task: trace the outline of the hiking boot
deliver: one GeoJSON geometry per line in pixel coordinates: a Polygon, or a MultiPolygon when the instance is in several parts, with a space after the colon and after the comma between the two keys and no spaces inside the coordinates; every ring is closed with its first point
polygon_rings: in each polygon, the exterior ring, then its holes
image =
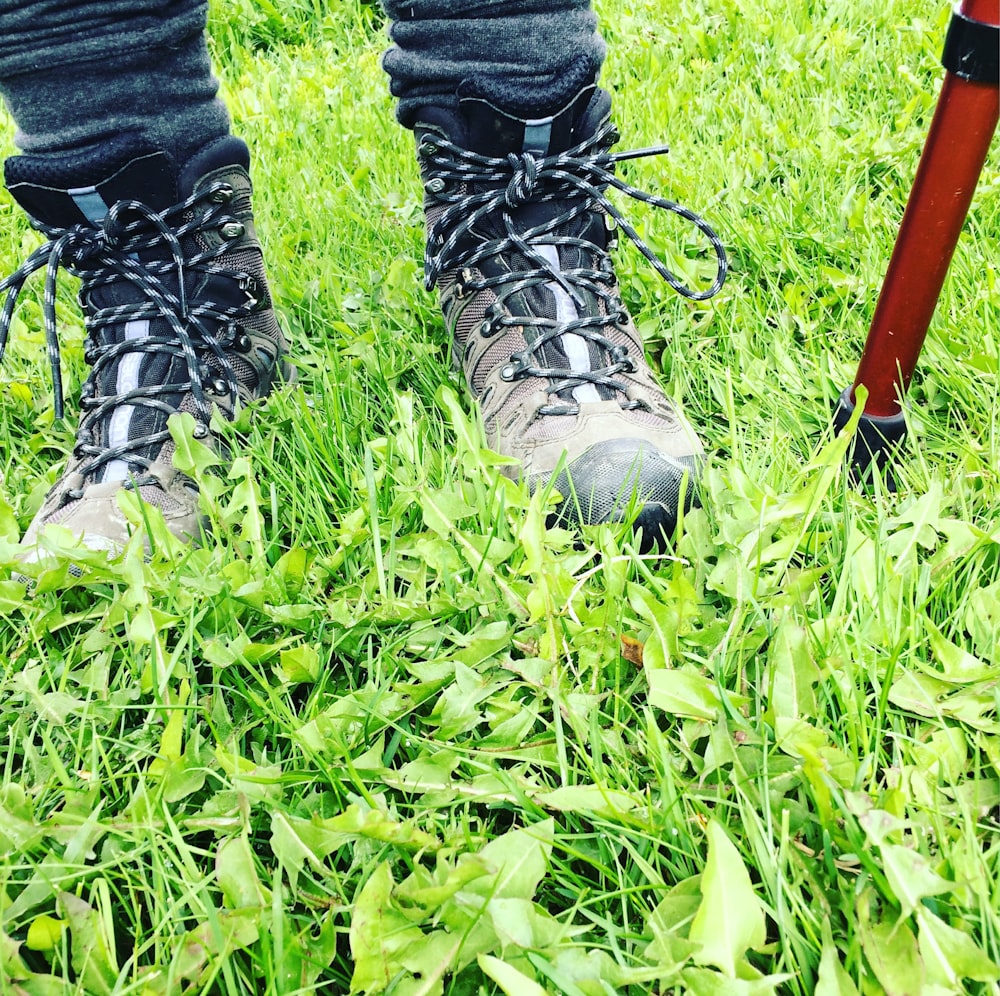
{"type": "Polygon", "coordinates": [[[22,155],[5,161],[7,188],[49,240],[0,286],[9,293],[0,324],[0,357],[16,298],[29,274],[46,266],[45,327],[53,373],[56,418],[62,418],[63,404],[54,308],[57,267],[81,279],[79,298],[88,332],[84,356],[91,369],[81,389],[80,416],[72,457],[21,541],[32,547],[45,527],[58,522],[92,548],[118,551],[132,531],[117,501],[121,489],[133,489],[144,502],[159,509],[173,535],[196,541],[202,529],[196,484],[172,466],[174,444],[166,425],[170,414],[189,411],[195,420],[195,437],[218,448],[209,424],[215,410],[231,420],[235,407],[266,396],[284,371],[285,341],[274,314],[252,217],[248,149],[242,141],[229,135],[207,146],[182,165],[126,136],[118,149],[98,161],[22,155]]]}
{"type": "Polygon", "coordinates": [[[553,520],[564,525],[616,522],[633,516],[647,546],[673,534],[680,508],[690,505],[704,450],[696,435],[657,383],[644,359],[641,338],[622,303],[609,253],[619,229],[635,242],[662,276],[687,297],[700,301],[716,293],[725,278],[726,256],[718,238],[698,216],[670,202],[639,192],[612,176],[617,160],[666,151],[661,148],[613,155],[608,151],[618,137],[609,120],[610,100],[606,92],[591,85],[558,114],[536,119],[518,119],[483,99],[463,98],[457,111],[426,107],[416,127],[427,223],[426,283],[437,287],[454,354],[480,411],[489,447],[518,461],[509,474],[523,477],[532,491],[550,484],[564,497],[553,520]],[[608,185],[693,221],[711,242],[719,266],[714,284],[705,291],[694,292],[668,271],[604,195],[608,185]]]}

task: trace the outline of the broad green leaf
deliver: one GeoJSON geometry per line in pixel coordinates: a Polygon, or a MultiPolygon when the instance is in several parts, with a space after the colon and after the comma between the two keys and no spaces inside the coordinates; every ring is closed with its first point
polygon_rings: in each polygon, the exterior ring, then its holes
{"type": "Polygon", "coordinates": [[[794,621],[790,614],[784,614],[768,648],[768,707],[775,717],[794,719],[816,715],[816,699],[813,687],[820,679],[820,673],[811,653],[809,631],[794,621]]]}
{"type": "Polygon", "coordinates": [[[351,993],[381,993],[403,968],[400,956],[412,944],[424,943],[424,933],[392,906],[391,898],[393,883],[389,862],[383,862],[372,873],[354,902],[349,938],[354,967],[351,983],[351,993]]]}
{"type": "Polygon", "coordinates": [[[702,946],[693,959],[699,964],[717,966],[727,977],[736,978],[738,964],[743,961],[747,950],[762,947],[766,940],[766,928],[764,912],[754,891],[745,865],[721,824],[712,819],[707,826],[708,857],[700,882],[702,901],[691,925],[688,938],[702,946]]]}
{"type": "Polygon", "coordinates": [[[891,889],[900,905],[903,915],[906,916],[916,908],[922,898],[951,891],[956,886],[935,873],[931,868],[928,859],[918,852],[901,845],[884,843],[880,846],[884,869],[891,889]]]}
{"type": "Polygon", "coordinates": [[[50,951],[59,944],[63,932],[68,925],[66,921],[53,918],[46,915],[42,915],[33,919],[28,928],[25,944],[30,950],[39,951],[50,951]]]}
{"type": "Polygon", "coordinates": [[[653,970],[643,966],[628,968],[621,965],[606,951],[574,945],[561,944],[550,957],[551,974],[549,978],[561,985],[565,982],[574,985],[587,996],[607,996],[609,990],[628,992],[630,987],[641,987],[640,992],[648,992],[652,990],[651,982],[663,979],[659,969],[653,970]]]}
{"type": "Polygon", "coordinates": [[[961,727],[949,725],[934,732],[924,741],[912,745],[913,758],[919,769],[937,778],[940,784],[959,784],[965,776],[968,761],[969,741],[961,727]]]}
{"type": "Polygon", "coordinates": [[[692,620],[698,616],[698,597],[690,581],[682,574],[678,573],[654,591],[642,585],[629,583],[626,588],[629,603],[640,618],[650,625],[651,633],[642,649],[642,666],[650,672],[671,666],[671,662],[679,659],[681,650],[678,638],[690,632],[692,620]]]}
{"type": "Polygon", "coordinates": [[[195,419],[189,412],[173,414],[168,418],[167,426],[175,445],[173,462],[175,467],[183,473],[198,480],[211,469],[221,465],[220,457],[213,448],[207,446],[194,437],[195,419]]]}
{"type": "Polygon", "coordinates": [[[269,900],[271,894],[262,887],[257,872],[253,854],[245,832],[239,836],[227,839],[220,844],[216,854],[215,871],[217,881],[224,897],[226,906],[232,910],[244,907],[265,906],[269,900]]]}
{"type": "MultiPolygon", "coordinates": [[[[863,811],[853,810],[858,817],[859,824],[863,827],[870,842],[875,846],[880,847],[894,834],[899,834],[905,827],[905,821],[884,809],[868,808],[863,811]]],[[[871,802],[867,796],[862,796],[863,804],[870,806],[871,802]]],[[[847,797],[849,807],[856,796],[847,797]]]]}
{"type": "Polygon", "coordinates": [[[889,519],[890,534],[884,546],[895,561],[898,569],[903,570],[918,546],[928,550],[935,548],[938,542],[937,526],[942,516],[943,489],[939,481],[932,481],[925,492],[909,501],[899,516],[889,519]]]}
{"type": "Polygon", "coordinates": [[[503,686],[503,682],[486,680],[480,673],[456,661],[454,668],[454,681],[441,693],[430,720],[439,724],[438,736],[440,740],[449,740],[472,729],[482,721],[482,711],[477,708],[480,703],[488,699],[503,686]]]}
{"type": "Polygon", "coordinates": [[[460,857],[453,868],[442,860],[432,876],[420,866],[394,890],[394,896],[401,906],[419,907],[429,913],[437,910],[474,879],[493,872],[480,856],[465,854],[460,857]]]}
{"type": "Polygon", "coordinates": [[[0,972],[4,973],[0,977],[16,981],[28,977],[29,971],[19,953],[20,944],[5,933],[0,932],[0,972]]]}
{"type": "Polygon", "coordinates": [[[837,948],[834,944],[828,918],[822,919],[822,953],[819,968],[815,996],[858,996],[858,991],[853,981],[842,966],[837,948]]]}
{"type": "Polygon", "coordinates": [[[900,708],[926,717],[939,717],[942,711],[939,705],[939,698],[948,694],[951,690],[951,686],[939,678],[908,670],[902,673],[891,685],[889,693],[889,701],[900,708]]]}
{"type": "Polygon", "coordinates": [[[29,707],[44,723],[59,726],[64,725],[69,717],[82,711],[85,705],[84,701],[62,691],[42,692],[39,684],[43,679],[43,672],[40,666],[30,666],[12,676],[11,685],[23,698],[25,706],[29,707]]]}
{"type": "Polygon", "coordinates": [[[508,996],[549,996],[548,991],[529,978],[512,966],[490,955],[483,954],[478,956],[478,963],[484,974],[499,985],[502,991],[508,996]]]}
{"type": "Polygon", "coordinates": [[[788,975],[779,975],[750,979],[732,978],[706,968],[688,967],[682,974],[685,996],[775,996],[780,985],[792,977],[788,975]]]}
{"type": "Polygon", "coordinates": [[[9,991],[12,996],[67,996],[67,985],[65,976],[60,972],[61,978],[28,969],[18,951],[20,944],[0,931],[0,988],[5,995],[9,991]]]}
{"type": "Polygon", "coordinates": [[[411,824],[397,822],[381,809],[365,809],[357,805],[351,805],[343,813],[322,822],[323,830],[340,834],[363,837],[415,850],[437,851],[441,846],[441,842],[435,837],[411,824]]]}
{"type": "Polygon", "coordinates": [[[906,921],[892,922],[870,922],[866,906],[868,900],[864,896],[859,902],[858,928],[863,950],[869,965],[888,996],[912,996],[924,993],[925,972],[916,941],[906,921]]]}
{"type": "Polygon", "coordinates": [[[694,876],[683,880],[673,887],[647,918],[647,926],[653,938],[644,953],[646,958],[656,963],[661,971],[671,975],[684,966],[695,951],[700,947],[699,943],[688,940],[690,926],[701,904],[700,876],[694,876]]]}
{"type": "Polygon", "coordinates": [[[272,852],[284,868],[289,880],[290,887],[295,890],[298,877],[307,861],[315,870],[325,874],[323,859],[336,848],[349,842],[350,838],[342,833],[334,833],[321,826],[300,818],[290,817],[279,811],[272,813],[270,845],[272,852]]]}
{"type": "Polygon", "coordinates": [[[565,812],[593,813],[609,819],[635,810],[643,805],[642,801],[634,798],[623,792],[595,785],[574,785],[535,795],[535,801],[549,809],[565,812]]]}
{"type": "Polygon", "coordinates": [[[830,779],[848,790],[854,783],[857,770],[857,762],[842,750],[830,744],[828,734],[803,720],[787,720],[779,717],[775,723],[776,741],[781,750],[804,759],[802,770],[812,789],[824,820],[832,818],[830,779]]]}
{"type": "Polygon", "coordinates": [[[461,640],[461,646],[451,655],[454,660],[460,662],[468,668],[474,669],[502,651],[510,649],[512,633],[510,625],[504,620],[496,620],[480,627],[461,640]]]}
{"type": "Polygon", "coordinates": [[[532,899],[537,888],[545,874],[552,847],[554,824],[552,820],[546,820],[527,828],[511,831],[488,842],[479,853],[479,857],[495,870],[493,875],[472,879],[465,891],[488,899],[497,898],[532,899]]]}
{"type": "Polygon", "coordinates": [[[110,996],[119,971],[114,958],[114,939],[107,934],[105,921],[98,911],[77,896],[63,892],[59,899],[70,929],[72,965],[88,991],[95,996],[110,996]]]}
{"type": "Polygon", "coordinates": [[[1000,966],[991,960],[968,933],[950,926],[933,914],[926,907],[920,906],[917,911],[919,949],[930,979],[941,984],[957,987],[964,978],[984,983],[993,983],[1000,980],[1000,966]]]}
{"type": "Polygon", "coordinates": [[[803,535],[819,508],[822,501],[841,471],[844,459],[862,414],[866,393],[862,386],[856,390],[856,409],[847,424],[841,432],[817,451],[803,471],[798,484],[798,489],[780,504],[769,509],[766,520],[772,522],[795,518],[799,535],[803,535]]]}
{"type": "Polygon", "coordinates": [[[281,650],[279,666],[282,678],[290,683],[309,683],[317,681],[321,672],[321,666],[319,654],[314,647],[307,645],[301,645],[297,647],[281,650]]]}
{"type": "Polygon", "coordinates": [[[494,898],[487,901],[486,910],[504,950],[519,947],[528,950],[554,949],[574,933],[580,933],[583,928],[574,928],[560,922],[528,899],[494,898]]]}
{"type": "Polygon", "coordinates": [[[398,976],[391,989],[392,996],[440,996],[444,993],[444,978],[454,971],[456,954],[461,944],[461,939],[443,930],[433,932],[420,941],[414,941],[401,952],[400,960],[411,977],[398,976]]]}
{"type": "Polygon", "coordinates": [[[927,632],[934,658],[941,667],[927,670],[929,674],[949,683],[967,684],[996,678],[997,670],[995,664],[981,661],[976,656],[947,639],[929,619],[923,617],[922,624],[927,632]]]}
{"type": "Polygon", "coordinates": [[[450,537],[458,521],[476,513],[476,509],[465,501],[460,491],[455,488],[445,488],[443,489],[423,489],[419,495],[419,502],[426,526],[444,538],[450,537]]]}
{"type": "Polygon", "coordinates": [[[28,850],[44,837],[45,829],[32,821],[29,807],[12,805],[8,810],[5,799],[0,801],[0,848],[9,853],[21,850],[28,850]]]}
{"type": "Polygon", "coordinates": [[[178,707],[171,710],[161,738],[160,747],[157,757],[150,763],[149,772],[151,776],[163,776],[171,764],[179,760],[182,755],[182,743],[185,720],[185,713],[183,708],[178,707]]]}
{"type": "Polygon", "coordinates": [[[646,672],[649,685],[649,700],[652,705],[671,715],[710,721],[716,718],[721,706],[718,690],[714,681],[695,671],[665,668],[646,672]]]}
{"type": "Polygon", "coordinates": [[[105,800],[101,800],[79,825],[68,827],[69,837],[60,859],[55,850],[50,850],[35,866],[30,878],[9,905],[0,906],[0,915],[4,924],[12,923],[43,901],[60,892],[74,887],[81,877],[89,877],[87,865],[88,857],[108,828],[100,821],[105,800]]]}
{"type": "Polygon", "coordinates": [[[235,951],[247,949],[260,939],[260,919],[256,914],[234,913],[224,910],[214,910],[199,925],[175,940],[172,946],[173,960],[170,974],[193,981],[199,980],[212,971],[213,966],[220,965],[235,951]]]}
{"type": "Polygon", "coordinates": [[[0,497],[0,539],[4,540],[11,543],[17,543],[20,536],[20,531],[18,527],[17,520],[12,507],[6,500],[0,497]]]}

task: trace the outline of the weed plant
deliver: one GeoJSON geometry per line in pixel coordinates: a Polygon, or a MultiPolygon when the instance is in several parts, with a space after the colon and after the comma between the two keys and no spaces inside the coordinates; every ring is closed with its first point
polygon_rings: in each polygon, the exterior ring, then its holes
{"type": "MultiPolygon", "coordinates": [[[[656,367],[711,449],[701,501],[665,555],[639,555],[626,528],[597,527],[578,535],[545,529],[546,504],[500,474],[454,377],[435,301],[421,289],[422,213],[411,135],[396,127],[379,59],[386,35],[377,8],[351,0],[233,1],[212,7],[211,47],[235,125],[253,149],[257,221],[300,379],[224,431],[236,458],[224,467],[177,423],[179,464],[201,482],[212,535],[196,550],[179,544],[134,506],[137,542],[111,563],[54,534],[28,588],[17,577],[17,543],[71,443],[71,426],[54,423],[37,289],[24,295],[0,379],[0,940],[0,994],[435,994],[931,994],[1000,992],[1000,548],[997,410],[1000,190],[995,144],[953,263],[910,397],[910,440],[894,492],[850,487],[829,413],[851,379],[936,100],[947,3],[605,0],[598,6],[610,47],[605,72],[626,148],[670,142],[671,154],[621,166],[629,182],[700,209],[724,235],[734,267],[724,291],[707,306],[676,298],[635,252],[617,255],[622,285],[656,367]]],[[[644,205],[622,205],[652,246],[697,278],[706,257],[693,235],[644,205]]],[[[65,279],[57,301],[69,399],[85,373],[75,290],[65,279]]],[[[5,194],[0,201],[0,260],[9,271],[40,241],[5,194]]]]}

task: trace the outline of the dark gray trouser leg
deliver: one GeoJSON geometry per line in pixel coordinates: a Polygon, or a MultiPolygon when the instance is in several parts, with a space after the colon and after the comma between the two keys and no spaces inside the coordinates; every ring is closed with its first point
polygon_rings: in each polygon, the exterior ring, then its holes
{"type": "Polygon", "coordinates": [[[180,162],[209,142],[229,132],[229,117],[217,95],[218,85],[211,72],[204,36],[207,0],[0,0],[0,92],[17,124],[16,142],[23,151],[37,154],[66,153],[97,146],[125,132],[141,133],[155,146],[174,155],[180,162]]]}
{"type": "Polygon", "coordinates": [[[485,97],[517,116],[542,115],[560,109],[581,87],[595,81],[606,51],[588,0],[382,0],[391,21],[390,34],[393,43],[384,56],[383,65],[389,75],[391,93],[399,99],[397,114],[403,124],[411,127],[423,105],[454,107],[460,96],[485,97]]]}

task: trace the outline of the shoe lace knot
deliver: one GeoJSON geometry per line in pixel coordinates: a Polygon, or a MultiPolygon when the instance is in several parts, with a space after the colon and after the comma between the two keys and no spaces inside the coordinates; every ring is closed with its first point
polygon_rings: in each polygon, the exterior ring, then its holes
{"type": "Polygon", "coordinates": [[[425,284],[430,291],[443,274],[514,246],[537,260],[529,245],[552,241],[552,234],[581,214],[598,211],[610,217],[671,287],[690,301],[704,301],[716,295],[723,285],[728,271],[728,259],[720,237],[700,215],[676,202],[644,192],[614,175],[618,162],[667,153],[666,145],[613,153],[609,147],[617,138],[615,127],[606,121],[592,136],[567,151],[546,155],[527,152],[494,158],[467,150],[438,135],[420,142],[426,189],[436,205],[444,205],[430,229],[425,256],[425,284]],[[609,186],[632,198],[686,219],[706,237],[716,257],[716,275],[711,285],[705,290],[692,289],[666,266],[605,194],[609,186]],[[529,230],[520,232],[510,213],[526,204],[565,201],[575,204],[566,213],[529,230]],[[486,243],[475,234],[482,221],[500,214],[507,234],[500,242],[486,243]]]}
{"type": "Polygon", "coordinates": [[[429,228],[425,258],[425,281],[429,290],[446,274],[453,279],[453,294],[460,299],[486,289],[496,295],[496,303],[487,306],[479,334],[489,339],[505,328],[523,329],[527,348],[515,350],[498,371],[505,382],[536,378],[549,381],[547,395],[557,397],[537,410],[540,415],[577,414],[581,400],[619,398],[622,409],[642,408],[647,404],[622,376],[637,373],[638,365],[629,348],[640,349],[629,333],[630,319],[618,294],[607,236],[596,236],[589,222],[601,215],[608,230],[621,230],[669,285],[690,301],[705,301],[721,290],[729,265],[721,239],[702,217],[675,202],[643,192],[614,175],[618,162],[667,152],[665,146],[615,153],[608,151],[618,136],[611,122],[604,122],[589,138],[566,151],[548,155],[529,151],[496,158],[469,151],[434,133],[421,138],[420,149],[428,207],[429,228]],[[687,220],[706,238],[715,254],[716,272],[711,286],[703,290],[690,287],[660,259],[606,195],[610,188],[687,220]],[[545,288],[551,301],[539,306],[539,288],[545,288]],[[503,257],[503,265],[490,267],[485,262],[503,257]]]}
{"type": "Polygon", "coordinates": [[[530,202],[537,194],[537,182],[539,174],[538,161],[532,153],[526,152],[519,156],[513,153],[509,154],[508,159],[511,169],[511,176],[506,188],[504,200],[506,207],[512,210],[530,202]]]}

